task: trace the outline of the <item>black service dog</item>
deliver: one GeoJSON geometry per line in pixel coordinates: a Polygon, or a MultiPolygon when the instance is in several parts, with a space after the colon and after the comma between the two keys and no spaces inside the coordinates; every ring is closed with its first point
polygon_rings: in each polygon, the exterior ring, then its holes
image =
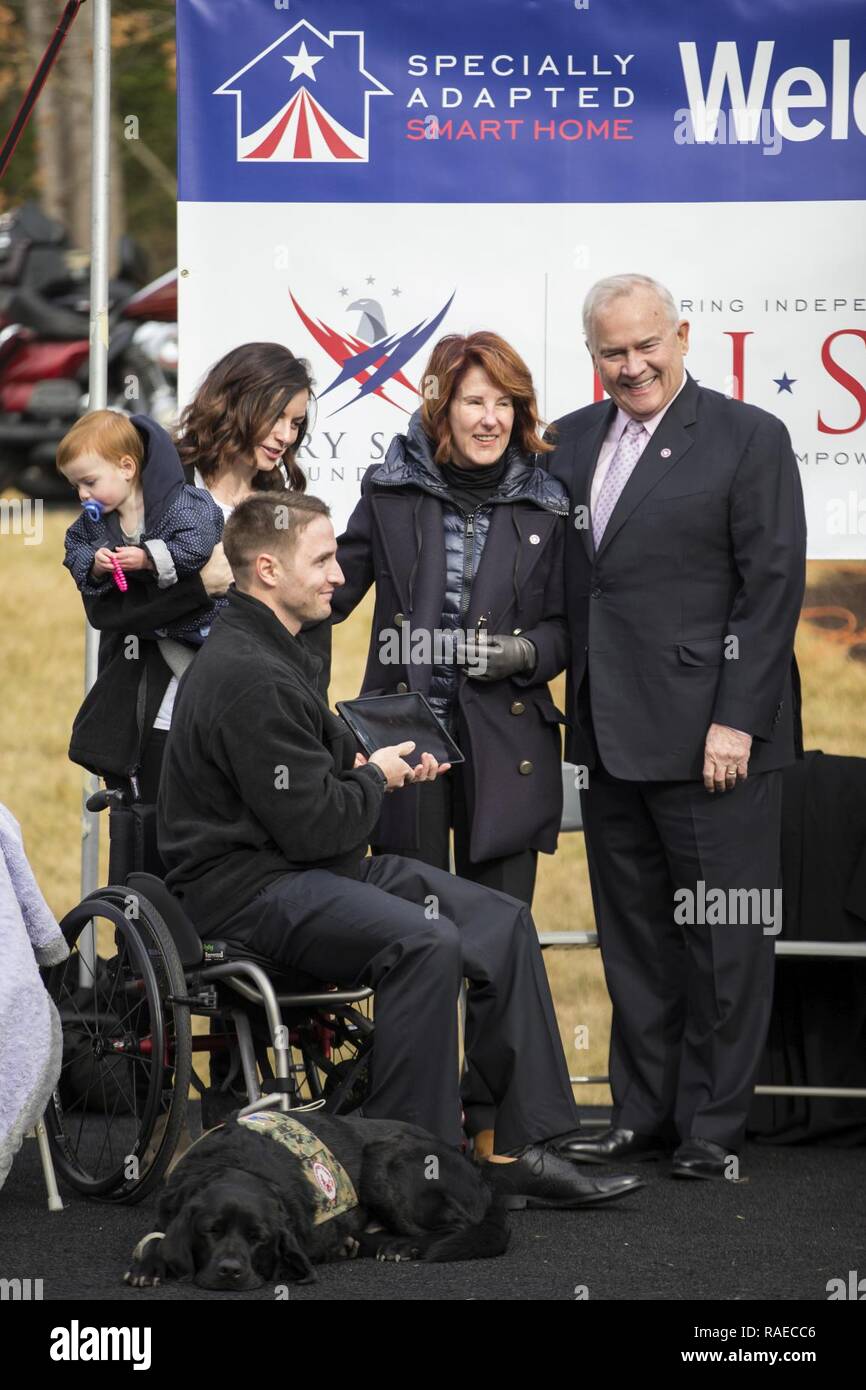
{"type": "Polygon", "coordinates": [[[273,1137],[271,1116],[259,1115],[245,1122],[235,1117],[194,1144],[169,1176],[157,1207],[160,1232],[149,1235],[137,1246],[124,1280],[139,1289],[173,1279],[191,1279],[200,1287],[216,1290],[250,1290],[270,1281],[314,1281],[313,1264],[357,1255],[393,1260],[455,1261],[498,1256],[508,1247],[507,1215],[474,1164],[421,1128],[403,1122],[327,1115],[319,1111],[304,1111],[289,1118],[300,1121],[312,1148],[326,1146],[324,1158],[303,1160],[273,1137]],[[335,1171],[356,1202],[340,1211],[343,1188],[335,1192],[335,1171]]]}

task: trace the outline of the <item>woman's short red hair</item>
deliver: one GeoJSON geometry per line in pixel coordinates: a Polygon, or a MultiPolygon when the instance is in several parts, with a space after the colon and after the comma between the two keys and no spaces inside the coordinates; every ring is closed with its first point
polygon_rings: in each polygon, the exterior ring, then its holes
{"type": "Polygon", "coordinates": [[[447,462],[451,459],[452,438],[448,415],[451,401],[467,370],[474,366],[481,367],[497,388],[512,398],[515,412],[512,440],[527,455],[549,452],[553,445],[543,439],[531,373],[515,349],[500,336],[490,331],[481,331],[468,335],[451,334],[444,337],[434,346],[423,377],[421,414],[422,426],[434,445],[434,456],[437,463],[447,462]]]}

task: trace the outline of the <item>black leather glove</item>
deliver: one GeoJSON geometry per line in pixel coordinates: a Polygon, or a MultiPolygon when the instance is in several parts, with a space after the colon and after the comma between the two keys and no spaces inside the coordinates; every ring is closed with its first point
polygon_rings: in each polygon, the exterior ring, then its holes
{"type": "Polygon", "coordinates": [[[468,643],[466,649],[466,672],[469,677],[485,681],[501,680],[514,675],[532,671],[537,663],[537,652],[533,644],[528,638],[517,635],[493,634],[483,636],[480,642],[468,643]]]}

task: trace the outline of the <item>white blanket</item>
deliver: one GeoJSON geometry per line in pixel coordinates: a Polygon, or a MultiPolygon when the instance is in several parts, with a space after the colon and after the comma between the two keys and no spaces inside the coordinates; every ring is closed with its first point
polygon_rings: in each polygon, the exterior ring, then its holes
{"type": "Polygon", "coordinates": [[[38,967],[56,964],[67,958],[69,949],[35,879],[25,853],[20,826],[9,810],[0,802],[0,1182],[2,1186],[24,1137],[41,1117],[59,1077],[62,1061],[62,1036],[59,1015],[42,982],[38,967]]]}

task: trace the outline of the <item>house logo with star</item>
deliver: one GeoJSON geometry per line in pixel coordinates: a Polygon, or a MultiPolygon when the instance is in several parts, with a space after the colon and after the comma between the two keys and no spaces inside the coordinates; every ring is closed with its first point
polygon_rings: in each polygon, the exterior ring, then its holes
{"type": "Polygon", "coordinates": [[[362,31],[332,31],[326,35],[302,19],[214,90],[214,95],[236,98],[236,158],[239,163],[363,163],[369,161],[370,101],[374,97],[394,94],[365,67],[365,37],[362,31]]]}

